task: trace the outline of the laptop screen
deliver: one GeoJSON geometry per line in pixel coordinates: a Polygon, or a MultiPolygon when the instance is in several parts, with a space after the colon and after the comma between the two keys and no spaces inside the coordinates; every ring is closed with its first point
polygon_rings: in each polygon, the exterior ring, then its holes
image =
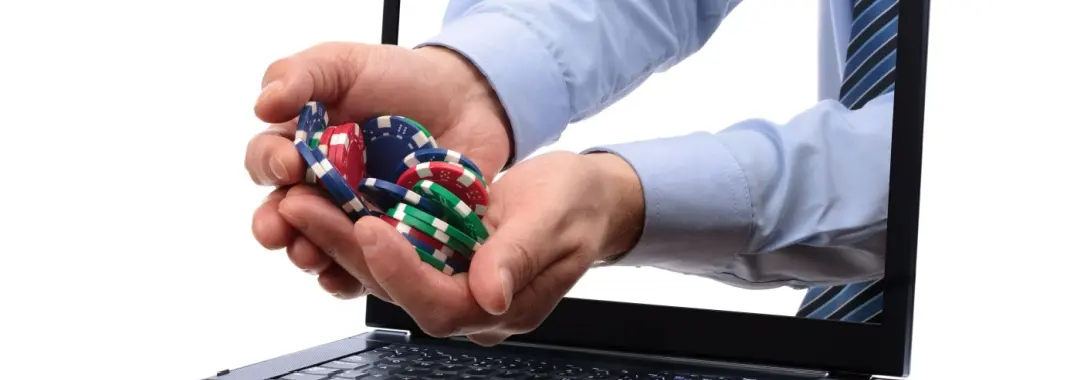
{"type": "MultiPolygon", "coordinates": [[[[884,268],[895,61],[896,3],[887,1],[807,1],[764,0],[728,6],[721,0],[714,16],[719,26],[702,20],[699,33],[680,35],[707,38],[701,49],[653,76],[599,111],[570,124],[556,141],[530,153],[526,160],[557,150],[578,152],[597,147],[616,147],[617,153],[652,151],[659,162],[674,161],[672,173],[661,179],[657,163],[636,163],[645,191],[644,231],[628,231],[641,236],[636,248],[613,263],[592,268],[566,295],[574,298],[834,320],[855,323],[879,323],[883,299],[881,282],[884,268]],[[716,151],[695,153],[679,151],[683,147],[716,151]],[[681,161],[690,158],[704,158],[703,162],[681,161]]],[[[399,46],[415,46],[440,32],[447,1],[403,1],[400,22],[399,46]]],[[[628,60],[637,60],[658,42],[625,44],[611,41],[614,54],[628,54],[628,60]]],[[[624,69],[621,60],[604,60],[597,70],[620,70],[624,69]]],[[[659,31],[634,34],[652,41],[670,32],[659,31]]]]}

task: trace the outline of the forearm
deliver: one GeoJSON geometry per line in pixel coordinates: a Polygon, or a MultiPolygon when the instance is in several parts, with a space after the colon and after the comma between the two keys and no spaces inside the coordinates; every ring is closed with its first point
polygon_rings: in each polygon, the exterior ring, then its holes
{"type": "Polygon", "coordinates": [[[624,159],[636,174],[643,200],[642,234],[632,248],[619,258],[615,265],[648,266],[710,277],[741,287],[758,288],[836,284],[874,278],[883,274],[893,96],[889,94],[875,100],[859,111],[849,111],[834,102],[824,102],[780,126],[763,120],[748,120],[713,134],[704,132],[685,136],[609,146],[591,150],[612,152],[624,159]]]}
{"type": "Polygon", "coordinates": [[[449,5],[441,33],[421,45],[441,45],[458,52],[473,62],[486,77],[506,110],[514,136],[513,159],[522,159],[536,150],[557,140],[568,124],[593,115],[622,98],[655,72],[667,69],[697,51],[738,1],[689,0],[675,1],[634,0],[610,1],[580,0],[505,0],[501,1],[453,0],[449,5]]]}

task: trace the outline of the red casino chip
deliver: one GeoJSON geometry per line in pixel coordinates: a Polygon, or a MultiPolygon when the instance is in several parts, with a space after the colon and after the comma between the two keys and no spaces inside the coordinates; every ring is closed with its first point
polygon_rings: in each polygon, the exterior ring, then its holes
{"type": "Polygon", "coordinates": [[[364,161],[363,163],[364,144],[360,126],[355,123],[346,123],[336,126],[331,132],[331,136],[328,142],[328,159],[342,174],[347,183],[355,191],[366,175],[364,161]]]}
{"type": "Polygon", "coordinates": [[[402,233],[405,231],[411,236],[434,248],[440,250],[445,245],[435,238],[428,235],[423,232],[413,228],[406,224],[392,217],[382,214],[381,213],[380,218],[394,227],[402,233]]]}
{"type": "Polygon", "coordinates": [[[337,126],[330,126],[323,131],[319,140],[318,144],[318,148],[326,157],[328,154],[329,149],[328,145],[329,141],[337,126]]]}
{"type": "Polygon", "coordinates": [[[475,174],[461,165],[436,161],[421,163],[410,168],[398,178],[397,184],[407,189],[412,189],[414,185],[423,179],[427,179],[444,187],[450,191],[469,206],[479,217],[484,216],[488,203],[488,194],[486,186],[475,174]]]}

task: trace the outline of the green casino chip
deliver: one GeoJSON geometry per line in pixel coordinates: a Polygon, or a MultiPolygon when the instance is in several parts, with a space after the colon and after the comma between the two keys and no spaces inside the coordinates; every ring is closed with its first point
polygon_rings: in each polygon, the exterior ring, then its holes
{"type": "Polygon", "coordinates": [[[418,122],[410,118],[403,116],[399,116],[403,119],[410,123],[420,131],[427,137],[428,137],[433,148],[438,147],[437,142],[430,132],[422,125],[418,122]]]}
{"type": "Polygon", "coordinates": [[[440,185],[428,180],[422,180],[413,186],[413,191],[441,205],[444,212],[443,219],[453,226],[466,233],[479,243],[483,243],[489,237],[487,229],[475,212],[452,192],[440,185]]]}
{"type": "Polygon", "coordinates": [[[404,223],[434,238],[468,259],[472,257],[479,244],[473,239],[443,221],[404,203],[398,203],[395,207],[387,211],[387,215],[404,223]]]}
{"type": "Polygon", "coordinates": [[[414,247],[415,251],[421,259],[421,260],[425,262],[436,269],[446,274],[450,275],[454,273],[454,271],[452,267],[436,258],[429,253],[417,247],[414,247]]]}
{"type": "Polygon", "coordinates": [[[314,130],[312,134],[309,139],[308,144],[311,149],[318,149],[321,138],[323,134],[327,128],[323,128],[325,129],[314,130]]]}

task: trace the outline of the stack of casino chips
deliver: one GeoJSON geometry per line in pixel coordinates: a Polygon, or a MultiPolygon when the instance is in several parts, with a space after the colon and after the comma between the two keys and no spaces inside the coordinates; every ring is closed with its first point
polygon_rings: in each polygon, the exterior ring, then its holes
{"type": "Polygon", "coordinates": [[[305,182],[322,185],[331,200],[339,206],[353,222],[367,215],[377,216],[393,226],[410,242],[421,259],[438,270],[449,275],[468,271],[471,256],[489,235],[482,222],[488,203],[488,186],[479,169],[471,160],[455,151],[439,148],[435,139],[422,125],[406,117],[390,115],[377,117],[360,124],[351,122],[329,127],[326,108],[318,102],[309,102],[300,111],[294,144],[308,167],[305,182]]]}

